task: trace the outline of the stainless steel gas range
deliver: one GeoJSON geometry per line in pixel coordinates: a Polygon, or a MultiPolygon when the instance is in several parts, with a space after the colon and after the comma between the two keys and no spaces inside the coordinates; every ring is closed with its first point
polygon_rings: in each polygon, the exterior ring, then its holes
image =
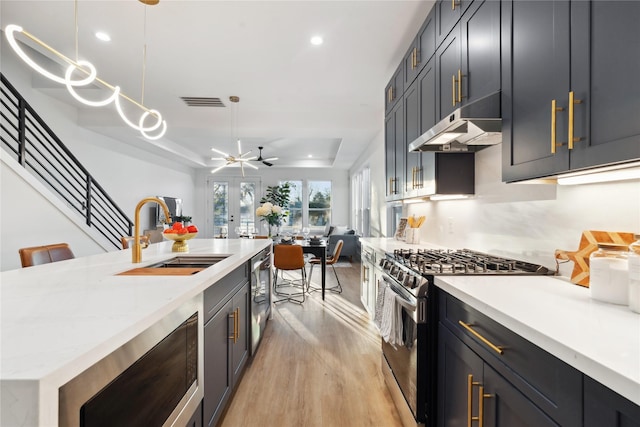
{"type": "Polygon", "coordinates": [[[388,254],[378,262],[383,272],[376,307],[376,323],[381,324],[383,358],[382,363],[384,377],[405,425],[418,425],[435,426],[437,354],[437,328],[438,310],[434,275],[550,275],[556,273],[543,266],[464,249],[458,250],[418,249],[400,249],[388,254]],[[390,304],[396,304],[396,319],[392,328],[388,328],[389,318],[390,304]]]}

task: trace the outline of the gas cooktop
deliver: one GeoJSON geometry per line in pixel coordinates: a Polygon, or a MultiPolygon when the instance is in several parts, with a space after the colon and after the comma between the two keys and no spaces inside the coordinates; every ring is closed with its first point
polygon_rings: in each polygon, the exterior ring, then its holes
{"type": "Polygon", "coordinates": [[[484,275],[552,275],[556,272],[543,266],[522,261],[495,256],[467,249],[448,250],[430,249],[399,249],[387,254],[387,258],[411,270],[424,276],[431,275],[473,275],[477,274],[484,275]]]}

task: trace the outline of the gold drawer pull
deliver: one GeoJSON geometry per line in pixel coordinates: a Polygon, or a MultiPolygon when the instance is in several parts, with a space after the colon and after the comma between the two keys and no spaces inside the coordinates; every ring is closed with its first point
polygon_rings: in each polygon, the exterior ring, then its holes
{"type": "Polygon", "coordinates": [[[476,331],[471,327],[473,325],[465,323],[461,320],[459,320],[459,324],[481,341],[497,353],[501,355],[504,353],[502,347],[498,346],[495,345],[488,340],[476,331]]]}

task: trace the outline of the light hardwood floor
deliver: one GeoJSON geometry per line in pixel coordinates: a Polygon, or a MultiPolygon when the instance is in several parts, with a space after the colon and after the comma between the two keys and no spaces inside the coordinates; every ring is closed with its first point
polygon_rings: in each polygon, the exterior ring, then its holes
{"type": "MultiPolygon", "coordinates": [[[[324,303],[319,292],[313,292],[303,305],[286,302],[278,303],[272,318],[269,322],[257,354],[248,367],[221,423],[222,427],[257,426],[326,426],[370,426],[393,427],[402,425],[380,371],[381,349],[380,338],[360,302],[359,291],[360,263],[353,261],[351,267],[340,267],[336,269],[344,290],[342,294],[327,292],[324,303]]],[[[333,272],[327,266],[327,288],[336,284],[333,272]]],[[[313,282],[320,284],[319,271],[314,267],[313,282]]]]}

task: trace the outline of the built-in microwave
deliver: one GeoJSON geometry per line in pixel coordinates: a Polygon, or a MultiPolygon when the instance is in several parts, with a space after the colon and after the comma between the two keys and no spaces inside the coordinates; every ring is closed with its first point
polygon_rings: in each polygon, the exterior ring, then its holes
{"type": "Polygon", "coordinates": [[[180,425],[179,420],[189,419],[200,402],[203,393],[198,386],[198,312],[183,313],[186,310],[177,310],[64,385],[59,391],[59,426],[97,427],[106,426],[163,426],[180,425]]]}

